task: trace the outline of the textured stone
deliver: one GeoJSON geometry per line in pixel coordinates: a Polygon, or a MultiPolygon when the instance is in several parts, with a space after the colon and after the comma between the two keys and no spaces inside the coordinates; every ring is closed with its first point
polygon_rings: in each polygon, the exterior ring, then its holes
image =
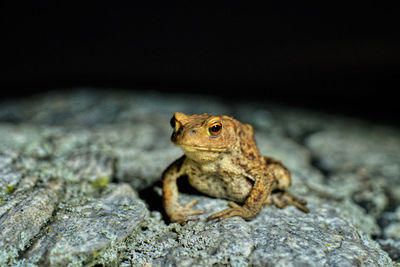
{"type": "Polygon", "coordinates": [[[268,266],[392,266],[399,260],[400,249],[398,231],[400,203],[399,193],[400,131],[338,116],[261,103],[229,102],[209,96],[164,95],[150,92],[132,92],[78,90],[66,92],[57,92],[20,101],[4,103],[0,109],[0,265],[92,265],[96,264],[130,266],[203,266],[218,265],[241,266],[255,265],[268,266]],[[292,173],[293,181],[290,191],[308,200],[311,213],[304,214],[291,207],[281,210],[268,206],[252,221],[248,222],[236,217],[219,222],[205,222],[206,217],[227,207],[227,201],[208,197],[195,192],[182,180],[180,202],[184,203],[196,198],[200,199],[195,208],[206,210],[199,220],[183,226],[168,223],[162,210],[160,180],[161,172],[183,153],[170,143],[169,119],[174,111],[194,113],[228,114],[254,126],[258,145],[263,154],[277,158],[286,164],[292,173]]]}
{"type": "MultiPolygon", "coordinates": [[[[341,209],[333,207],[331,203],[318,204],[311,202],[311,215],[304,214],[292,208],[280,210],[273,207],[265,208],[252,222],[247,222],[240,218],[231,218],[217,223],[204,221],[209,212],[201,217],[201,222],[190,222],[184,227],[174,224],[167,226],[153,227],[160,224],[156,215],[148,224],[152,234],[139,234],[131,245],[130,251],[128,251],[130,262],[134,262],[138,265],[149,263],[156,265],[189,266],[209,266],[215,264],[226,264],[234,266],[252,265],[259,266],[324,266],[351,266],[355,265],[376,266],[389,266],[391,262],[386,253],[379,249],[379,244],[366,237],[360,236],[355,226],[345,218],[340,215],[341,209]]],[[[197,207],[209,211],[224,208],[225,201],[201,197],[197,207]]],[[[183,203],[190,196],[184,196],[183,203]]]]}
{"type": "Polygon", "coordinates": [[[341,171],[356,170],[362,167],[372,172],[376,175],[377,173],[392,177],[396,175],[400,175],[400,168],[398,164],[400,161],[400,156],[398,152],[400,149],[400,137],[398,132],[390,129],[380,128],[381,129],[361,128],[360,129],[321,131],[310,136],[306,139],[306,144],[319,159],[320,166],[328,171],[341,171]]]}
{"type": "Polygon", "coordinates": [[[387,251],[391,258],[396,262],[398,262],[398,267],[400,260],[400,242],[399,240],[395,240],[388,238],[390,239],[383,239],[379,240],[379,242],[382,248],[386,251],[387,251]]]}
{"type": "Polygon", "coordinates": [[[129,234],[142,222],[146,214],[146,210],[141,202],[137,200],[137,196],[127,184],[121,184],[117,186],[114,186],[109,194],[85,204],[81,203],[77,206],[64,203],[60,212],[58,212],[57,217],[51,224],[47,225],[42,234],[31,246],[24,256],[30,262],[54,266],[64,266],[69,263],[74,262],[79,263],[93,259],[106,248],[118,242],[126,239],[129,234]]]}
{"type": "Polygon", "coordinates": [[[0,153],[0,196],[11,193],[14,189],[16,185],[20,182],[23,173],[15,168],[12,163],[14,159],[11,155],[1,155],[0,153]]]}
{"type": "Polygon", "coordinates": [[[22,251],[29,245],[31,240],[35,237],[48,222],[51,218],[54,211],[57,206],[61,189],[61,183],[59,180],[55,180],[29,191],[18,191],[14,193],[12,197],[1,206],[0,207],[0,230],[0,245],[2,252],[0,255],[7,251],[12,251],[10,255],[0,256],[0,265],[6,263],[8,260],[17,255],[12,255],[16,251],[22,251]]]}

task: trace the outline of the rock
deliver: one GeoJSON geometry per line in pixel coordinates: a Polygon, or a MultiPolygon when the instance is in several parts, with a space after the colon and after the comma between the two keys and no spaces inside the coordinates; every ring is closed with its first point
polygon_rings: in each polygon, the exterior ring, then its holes
{"type": "Polygon", "coordinates": [[[110,193],[86,204],[80,204],[79,206],[64,204],[62,210],[57,214],[57,218],[51,224],[47,225],[42,234],[31,246],[28,251],[25,252],[24,257],[30,262],[54,266],[64,266],[72,262],[78,263],[87,262],[97,257],[100,257],[102,250],[126,239],[143,220],[147,212],[143,204],[137,200],[137,196],[127,184],[121,184],[113,187],[110,193]]]}
{"type": "Polygon", "coordinates": [[[393,223],[391,224],[385,228],[384,232],[384,236],[388,238],[393,238],[399,240],[400,240],[400,223],[393,223]]]}
{"type": "MultiPolygon", "coordinates": [[[[340,215],[340,210],[334,208],[328,203],[323,204],[311,203],[311,214],[304,214],[291,207],[281,211],[274,207],[265,208],[253,221],[247,222],[240,218],[231,218],[217,223],[204,221],[209,212],[201,217],[201,222],[190,222],[184,227],[174,224],[167,226],[159,223],[160,216],[154,216],[153,220],[147,223],[152,233],[147,235],[139,234],[131,245],[128,252],[131,262],[135,262],[138,266],[142,264],[182,266],[210,266],[214,264],[225,264],[235,266],[251,265],[258,266],[297,266],[301,265],[312,266],[350,266],[357,264],[368,266],[389,266],[391,262],[390,258],[380,249],[377,243],[368,238],[360,236],[355,226],[340,215]]],[[[215,211],[226,207],[226,201],[201,197],[197,208],[215,211]]],[[[184,204],[189,196],[185,196],[182,201],[184,204]]]]}
{"type": "Polygon", "coordinates": [[[250,258],[251,264],[260,266],[270,264],[274,266],[297,266],[301,265],[314,266],[349,266],[359,264],[369,266],[384,266],[391,263],[386,254],[379,250],[377,244],[371,240],[363,238],[365,242],[360,242],[362,238],[356,230],[345,218],[342,218],[340,210],[332,208],[332,203],[328,203],[324,205],[309,205],[313,212],[308,216],[301,213],[297,213],[289,209],[276,213],[270,209],[251,224],[256,225],[252,240],[255,240],[255,249],[250,258]],[[260,222],[263,226],[259,227],[260,222]]]}
{"type": "Polygon", "coordinates": [[[396,194],[399,188],[400,130],[330,115],[262,103],[229,103],[225,100],[207,96],[164,96],[158,93],[146,92],[76,90],[67,92],[56,92],[20,101],[8,102],[0,107],[0,265],[63,266],[68,265],[175,266],[246,265],[277,266],[394,266],[399,259],[400,250],[398,232],[400,198],[396,194]],[[282,210],[268,206],[251,222],[235,217],[219,222],[205,222],[206,217],[227,207],[227,201],[203,196],[189,188],[182,177],[180,200],[181,204],[198,197],[196,208],[206,210],[198,222],[191,222],[184,226],[169,223],[162,210],[160,179],[162,171],[183,153],[170,143],[169,119],[175,111],[194,113],[228,114],[254,126],[258,145],[262,153],[279,159],[290,168],[293,179],[290,191],[294,194],[307,199],[311,212],[305,215],[292,207],[282,210]]]}
{"type": "Polygon", "coordinates": [[[15,168],[12,163],[14,159],[14,157],[10,155],[1,155],[0,153],[0,196],[11,193],[22,178],[23,173],[15,168]]]}
{"type": "Polygon", "coordinates": [[[400,262],[400,242],[399,240],[395,240],[388,238],[390,239],[383,239],[379,240],[379,243],[384,250],[388,252],[388,253],[392,259],[393,260],[398,263],[400,262]]]}
{"type": "Polygon", "coordinates": [[[306,144],[319,159],[318,163],[320,167],[328,171],[342,171],[357,170],[362,167],[376,175],[378,174],[392,177],[400,174],[400,168],[397,163],[400,161],[400,156],[398,152],[400,148],[400,137],[398,132],[391,129],[380,128],[378,129],[364,128],[360,129],[342,129],[338,130],[322,131],[311,135],[306,139],[306,144]]]}
{"type": "Polygon", "coordinates": [[[305,142],[312,152],[315,160],[314,164],[328,175],[328,184],[337,191],[342,193],[347,192],[347,197],[351,197],[354,201],[376,217],[379,218],[388,206],[391,201],[395,206],[400,203],[394,195],[397,189],[400,185],[400,180],[395,177],[400,177],[400,168],[398,162],[400,162],[400,137],[398,132],[387,128],[367,128],[361,127],[354,129],[354,126],[348,129],[320,131],[309,136],[305,142]]]}
{"type": "Polygon", "coordinates": [[[2,252],[0,252],[0,266],[6,263],[11,259],[16,256],[17,251],[23,251],[39,233],[43,227],[47,224],[56,208],[59,200],[59,195],[61,192],[61,182],[56,180],[31,190],[15,192],[12,197],[1,206],[0,207],[0,228],[2,229],[0,233],[0,245],[2,252]]]}

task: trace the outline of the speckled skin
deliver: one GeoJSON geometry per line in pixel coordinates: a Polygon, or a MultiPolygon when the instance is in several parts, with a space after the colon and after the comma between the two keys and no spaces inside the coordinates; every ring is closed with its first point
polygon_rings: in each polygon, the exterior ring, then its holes
{"type": "Polygon", "coordinates": [[[261,155],[256,145],[253,129],[250,125],[241,123],[230,116],[211,116],[207,114],[201,114],[187,115],[183,113],[176,112],[171,120],[171,126],[175,129],[170,140],[182,149],[185,155],[174,162],[165,170],[162,176],[163,184],[163,202],[165,210],[171,221],[183,224],[190,220],[199,220],[189,218],[189,216],[205,213],[201,210],[190,210],[198,201],[194,200],[184,205],[180,205],[178,201],[178,191],[176,180],[186,174],[191,185],[199,191],[210,196],[231,200],[229,208],[209,216],[208,220],[216,219],[220,220],[234,216],[240,216],[247,220],[251,220],[259,213],[263,206],[272,203],[281,209],[291,204],[304,212],[309,212],[305,200],[297,198],[284,191],[291,183],[290,172],[278,161],[261,155]],[[221,127],[220,133],[214,136],[209,127],[216,123],[220,123],[221,127]],[[244,202],[243,206],[236,204],[244,202]]]}

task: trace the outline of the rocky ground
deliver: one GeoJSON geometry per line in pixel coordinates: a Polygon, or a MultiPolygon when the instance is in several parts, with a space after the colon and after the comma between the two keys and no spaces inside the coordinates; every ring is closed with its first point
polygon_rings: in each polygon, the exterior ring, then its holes
{"type": "Polygon", "coordinates": [[[399,266],[400,256],[400,130],[351,119],[281,106],[256,103],[233,103],[207,96],[165,96],[156,93],[80,90],[48,94],[14,102],[2,102],[0,110],[0,265],[43,266],[87,265],[156,266],[206,266],[215,265],[248,266],[399,266]],[[289,191],[308,200],[311,213],[304,214],[292,207],[282,210],[268,206],[251,222],[235,217],[217,223],[204,221],[207,216],[225,208],[228,201],[208,197],[193,191],[182,183],[181,203],[197,198],[201,201],[195,207],[207,211],[198,222],[191,222],[184,226],[169,224],[162,210],[160,192],[160,173],[174,160],[183,153],[169,142],[171,132],[169,121],[174,111],[193,113],[229,114],[254,126],[259,147],[263,154],[275,157],[285,163],[292,172],[293,184],[289,191]]]}

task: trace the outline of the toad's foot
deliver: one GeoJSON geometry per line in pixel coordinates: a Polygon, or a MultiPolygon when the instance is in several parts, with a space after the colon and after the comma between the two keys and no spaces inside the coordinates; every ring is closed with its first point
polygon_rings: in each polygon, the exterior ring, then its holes
{"type": "Polygon", "coordinates": [[[198,201],[199,200],[195,199],[183,205],[181,205],[173,206],[168,209],[168,213],[170,217],[171,222],[176,222],[182,225],[184,225],[189,221],[199,221],[199,219],[198,218],[194,219],[189,219],[188,217],[190,216],[202,214],[206,211],[202,210],[191,210],[190,208],[194,206],[198,201]]]}
{"type": "Polygon", "coordinates": [[[276,207],[280,208],[281,209],[285,208],[287,206],[293,206],[302,211],[306,213],[310,212],[308,208],[306,207],[307,201],[303,199],[295,197],[288,192],[277,192],[272,194],[272,201],[276,207]]]}
{"type": "Polygon", "coordinates": [[[247,220],[251,220],[256,214],[250,210],[237,204],[234,202],[229,202],[228,205],[232,208],[229,208],[211,215],[207,218],[207,220],[211,220],[216,219],[220,221],[227,218],[235,216],[239,216],[247,220]]]}

